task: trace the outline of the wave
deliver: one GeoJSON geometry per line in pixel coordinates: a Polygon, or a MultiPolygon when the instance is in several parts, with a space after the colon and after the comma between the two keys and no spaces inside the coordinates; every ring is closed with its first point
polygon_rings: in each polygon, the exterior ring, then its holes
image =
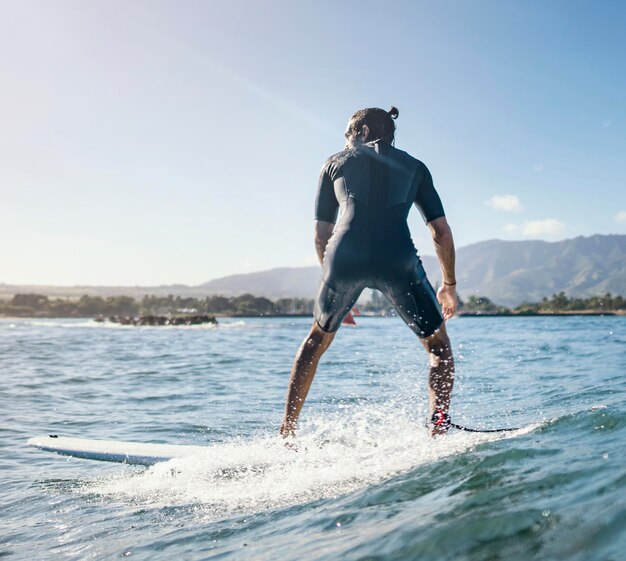
{"type": "Polygon", "coordinates": [[[312,419],[303,429],[297,440],[297,450],[287,448],[281,437],[264,435],[247,440],[236,440],[207,447],[206,452],[158,464],[139,473],[124,472],[114,477],[89,481],[82,487],[83,491],[156,507],[195,505],[208,518],[222,518],[238,514],[245,514],[340,496],[389,478],[413,468],[468,451],[480,444],[527,434],[539,426],[534,425],[509,433],[487,434],[450,433],[444,438],[432,439],[426,430],[393,407],[370,406],[312,419]]]}

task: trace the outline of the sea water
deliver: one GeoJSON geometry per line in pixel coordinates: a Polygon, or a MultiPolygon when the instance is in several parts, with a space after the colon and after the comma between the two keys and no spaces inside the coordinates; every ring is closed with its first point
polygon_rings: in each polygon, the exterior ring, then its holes
{"type": "Polygon", "coordinates": [[[0,557],[11,559],[83,559],[204,560],[492,560],[501,559],[626,560],[626,317],[462,317],[448,323],[458,368],[451,412],[455,423],[477,428],[521,427],[512,433],[474,434],[452,431],[444,438],[432,440],[424,427],[427,415],[427,356],[413,334],[396,318],[357,318],[357,328],[343,327],[321,363],[302,414],[297,449],[288,449],[277,435],[293,356],[312,321],[308,318],[223,319],[218,326],[170,327],[121,327],[84,320],[0,320],[0,557]],[[144,468],[66,458],[26,446],[28,437],[50,433],[67,436],[207,446],[205,453],[144,468]]]}

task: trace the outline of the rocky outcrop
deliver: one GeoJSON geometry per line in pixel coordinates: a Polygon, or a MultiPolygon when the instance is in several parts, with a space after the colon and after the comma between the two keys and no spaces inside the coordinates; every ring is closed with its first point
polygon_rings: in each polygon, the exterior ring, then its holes
{"type": "Polygon", "coordinates": [[[147,315],[134,317],[128,316],[112,316],[108,318],[97,318],[96,321],[101,322],[107,321],[123,325],[140,326],[177,326],[209,324],[217,324],[217,320],[214,316],[206,315],[165,316],[147,315]]]}

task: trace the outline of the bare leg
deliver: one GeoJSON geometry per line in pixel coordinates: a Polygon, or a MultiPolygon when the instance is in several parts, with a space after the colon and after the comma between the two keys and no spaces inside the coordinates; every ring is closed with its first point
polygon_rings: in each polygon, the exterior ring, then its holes
{"type": "Polygon", "coordinates": [[[316,372],[319,360],[334,339],[335,333],[324,332],[315,321],[312,329],[301,345],[296,355],[292,369],[286,402],[285,413],[279,432],[285,437],[294,436],[297,426],[297,421],[316,372]]]}
{"type": "MultiPolygon", "coordinates": [[[[431,417],[435,411],[441,410],[447,414],[449,409],[454,380],[454,361],[450,341],[445,328],[445,324],[443,324],[433,335],[420,340],[429,354],[430,371],[429,369],[429,393],[430,415],[431,417]]],[[[446,432],[447,428],[443,428],[434,427],[432,431],[432,435],[442,434],[446,432]]]]}

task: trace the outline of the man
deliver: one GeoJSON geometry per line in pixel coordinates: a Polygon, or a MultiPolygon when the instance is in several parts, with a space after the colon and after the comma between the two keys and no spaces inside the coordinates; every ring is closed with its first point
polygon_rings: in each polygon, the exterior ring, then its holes
{"type": "Polygon", "coordinates": [[[284,417],[280,430],[283,436],[294,436],[298,419],[321,357],[330,345],[343,318],[351,309],[365,287],[379,289],[393,304],[398,314],[418,336],[428,353],[430,366],[429,375],[430,430],[433,436],[446,433],[449,425],[448,413],[454,377],[454,362],[444,321],[455,315],[457,308],[454,241],[440,199],[434,188],[431,175],[423,163],[393,146],[398,109],[387,111],[377,108],[359,110],[350,118],[345,135],[347,140],[346,150],[328,158],[321,172],[316,201],[315,246],[324,273],[315,305],[315,319],[312,329],[297,352],[291,373],[284,417]],[[442,274],[442,284],[436,295],[426,276],[412,241],[406,220],[412,203],[418,207],[432,235],[442,274]]]}

